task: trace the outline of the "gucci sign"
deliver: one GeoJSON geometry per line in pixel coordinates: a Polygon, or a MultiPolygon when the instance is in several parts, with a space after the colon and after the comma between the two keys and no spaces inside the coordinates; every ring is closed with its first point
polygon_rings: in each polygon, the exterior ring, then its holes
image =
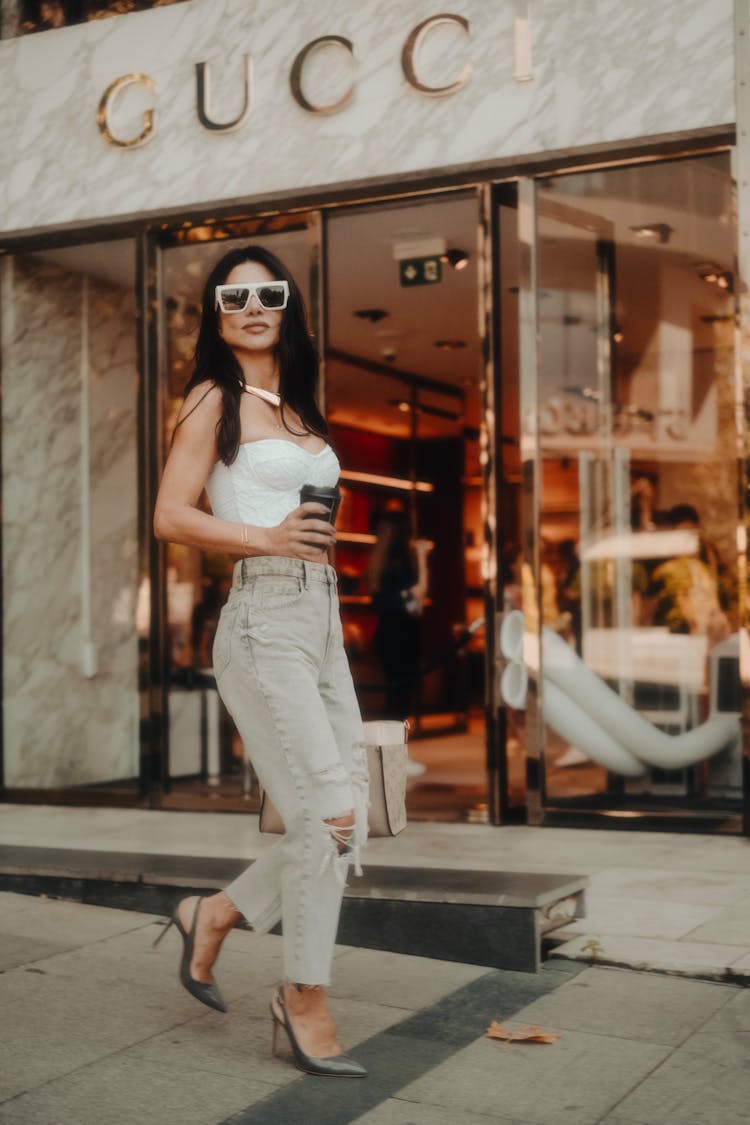
{"type": "MultiPolygon", "coordinates": [[[[442,13],[422,21],[407,36],[401,52],[401,67],[407,83],[422,95],[438,98],[454,95],[471,81],[473,70],[470,62],[457,65],[455,76],[441,85],[429,84],[422,75],[420,57],[424,42],[434,29],[447,25],[456,27],[465,38],[471,39],[470,22],[460,14],[442,13]]],[[[355,79],[341,96],[327,104],[315,103],[305,92],[304,81],[306,65],[311,55],[324,49],[342,51],[356,67],[357,53],[354,43],[343,36],[326,35],[307,43],[297,54],[290,69],[289,82],[291,95],[302,109],[313,115],[329,115],[343,110],[351,101],[355,91],[355,79]]],[[[118,77],[106,89],[99,104],[97,122],[102,135],[109,143],[122,148],[133,148],[144,144],[154,136],[157,123],[157,109],[154,104],[143,112],[140,131],[136,135],[125,137],[116,134],[110,121],[118,99],[128,87],[138,86],[155,100],[156,85],[147,74],[132,73],[118,77]]],[[[243,57],[243,74],[244,90],[242,108],[232,120],[216,122],[211,109],[211,71],[207,61],[195,64],[196,96],[196,114],[201,127],[213,132],[227,132],[238,129],[245,123],[251,113],[253,81],[252,57],[246,53],[243,57]]],[[[528,33],[520,37],[516,26],[516,79],[523,82],[530,77],[530,60],[527,56],[528,33]]]]}

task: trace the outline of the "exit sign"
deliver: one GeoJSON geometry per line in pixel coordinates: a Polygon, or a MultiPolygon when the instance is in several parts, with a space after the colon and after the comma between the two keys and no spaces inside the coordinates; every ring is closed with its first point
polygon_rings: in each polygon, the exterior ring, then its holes
{"type": "Polygon", "coordinates": [[[399,260],[399,271],[400,283],[402,287],[409,287],[440,283],[442,276],[442,265],[439,256],[425,257],[399,260]]]}

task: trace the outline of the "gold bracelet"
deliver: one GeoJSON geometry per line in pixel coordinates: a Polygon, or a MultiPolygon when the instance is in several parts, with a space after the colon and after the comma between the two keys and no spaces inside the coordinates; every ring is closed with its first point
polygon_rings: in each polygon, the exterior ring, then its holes
{"type": "Polygon", "coordinates": [[[241,540],[241,545],[246,557],[250,554],[250,543],[249,528],[247,525],[243,525],[241,540]]]}

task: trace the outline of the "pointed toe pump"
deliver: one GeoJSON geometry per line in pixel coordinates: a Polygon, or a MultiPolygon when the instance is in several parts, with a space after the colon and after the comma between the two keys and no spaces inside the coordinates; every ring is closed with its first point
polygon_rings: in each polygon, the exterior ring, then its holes
{"type": "Polygon", "coordinates": [[[312,1075],[324,1077],[367,1077],[367,1070],[355,1060],[345,1055],[317,1058],[306,1055],[299,1046],[286,1009],[281,988],[275,994],[271,1004],[271,1012],[273,1023],[272,1054],[277,1055],[277,1034],[280,1027],[285,1031],[291,1048],[296,1066],[301,1070],[312,1075]]]}
{"type": "Polygon", "coordinates": [[[195,998],[212,1009],[225,1013],[227,1009],[217,985],[213,982],[206,982],[198,981],[190,975],[190,966],[194,950],[196,930],[198,918],[203,899],[199,897],[193,916],[189,931],[185,930],[175,910],[166,926],[153,942],[153,947],[157,946],[171,926],[174,924],[183,941],[183,948],[179,971],[179,979],[184,988],[195,998]]]}

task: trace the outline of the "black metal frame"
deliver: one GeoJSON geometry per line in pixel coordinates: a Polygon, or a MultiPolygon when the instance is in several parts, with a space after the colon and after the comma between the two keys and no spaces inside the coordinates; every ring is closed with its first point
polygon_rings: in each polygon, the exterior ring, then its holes
{"type": "MultiPolygon", "coordinates": [[[[717,832],[750,835],[750,748],[747,742],[747,716],[750,712],[750,691],[743,683],[741,690],[745,715],[743,719],[743,787],[739,809],[658,807],[656,800],[651,807],[635,798],[625,804],[613,801],[611,808],[607,803],[609,797],[616,798],[624,791],[617,783],[595,806],[587,807],[574,799],[549,798],[546,790],[544,769],[527,746],[527,765],[536,765],[540,768],[527,770],[527,787],[530,822],[541,826],[602,828],[649,831],[717,832]]],[[[613,353],[616,346],[612,341],[614,332],[615,282],[614,249],[609,240],[599,238],[597,242],[597,262],[609,288],[610,329],[608,336],[613,353]]],[[[708,150],[690,145],[681,153],[670,154],[670,161],[706,154],[710,151],[724,151],[736,142],[731,138],[727,144],[708,150]]],[[[750,472],[750,459],[739,473],[741,491],[750,472]]],[[[539,561],[537,557],[534,568],[537,581],[537,600],[541,605],[541,590],[539,584],[539,561]]],[[[568,166],[557,173],[561,175],[587,169],[568,166]]],[[[535,732],[527,732],[527,740],[535,740],[535,732]]],[[[626,165],[634,162],[627,159],[616,163],[626,165]]],[[[746,415],[750,410],[750,404],[746,403],[746,415]]]]}
{"type": "Polygon", "coordinates": [[[137,309],[140,377],[138,403],[138,505],[139,580],[147,581],[150,592],[150,626],[143,653],[139,639],[140,774],[139,781],[141,799],[151,802],[155,786],[169,787],[166,719],[168,702],[167,691],[166,583],[165,546],[153,535],[152,518],[163,460],[162,400],[159,383],[160,360],[163,349],[160,310],[161,272],[161,251],[152,231],[143,231],[138,239],[137,309]]]}

